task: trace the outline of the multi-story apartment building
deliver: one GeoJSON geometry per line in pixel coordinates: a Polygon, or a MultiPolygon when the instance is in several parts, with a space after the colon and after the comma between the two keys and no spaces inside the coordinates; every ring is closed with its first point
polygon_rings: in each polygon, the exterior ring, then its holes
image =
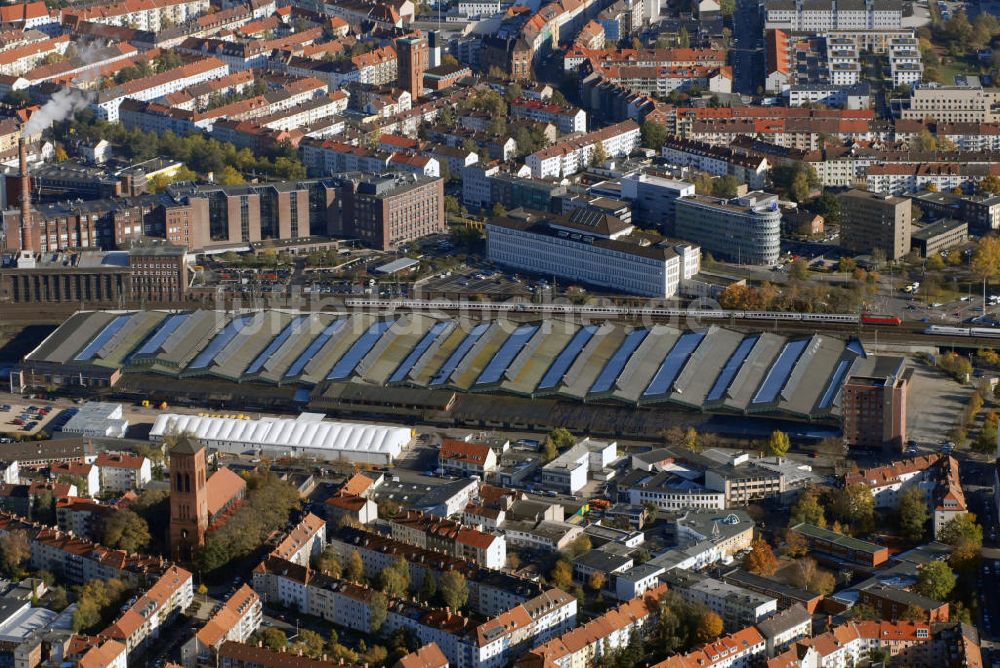
{"type": "Polygon", "coordinates": [[[727,628],[737,629],[756,624],[776,613],[778,608],[776,599],[772,597],[709,577],[683,570],[676,569],[660,576],[671,590],[690,602],[701,604],[720,616],[727,628]]]}
{"type": "MultiPolygon", "coordinates": [[[[408,629],[423,645],[434,641],[455,668],[501,668],[532,646],[544,642],[573,628],[576,622],[577,600],[559,589],[549,589],[538,596],[500,612],[488,621],[474,625],[457,611],[426,608],[406,600],[390,601],[383,629],[390,633],[397,629],[408,629]]],[[[269,557],[254,570],[254,589],[273,601],[360,632],[370,632],[372,590],[340,580],[325,577],[276,557],[269,557]]]]}
{"type": "Polygon", "coordinates": [[[99,23],[107,25],[127,27],[156,33],[168,25],[181,25],[207,11],[210,6],[209,0],[129,0],[107,4],[92,5],[84,8],[72,8],[63,12],[63,24],[71,28],[83,22],[99,23]]]}
{"type": "Polygon", "coordinates": [[[0,74],[12,77],[18,77],[26,73],[42,61],[51,56],[62,56],[70,44],[70,35],[62,35],[61,36],[31,43],[0,51],[0,74]]]}
{"type": "Polygon", "coordinates": [[[478,443],[455,439],[443,439],[438,456],[438,465],[448,473],[472,476],[477,475],[482,479],[497,469],[497,456],[490,444],[478,443]]]}
{"type": "Polygon", "coordinates": [[[909,199],[860,190],[851,190],[841,195],[842,219],[840,237],[840,246],[852,253],[870,253],[879,248],[888,260],[899,260],[911,251],[911,203],[909,199]]]}
{"type": "Polygon", "coordinates": [[[958,462],[953,457],[932,454],[911,459],[898,461],[885,466],[851,472],[844,475],[844,485],[861,484],[869,487],[874,498],[876,508],[895,509],[905,492],[914,487],[920,489],[926,499],[931,513],[933,530],[936,538],[950,520],[969,511],[960,481],[958,462]]]}
{"type": "Polygon", "coordinates": [[[517,210],[503,217],[490,220],[486,226],[488,256],[491,261],[502,265],[540,274],[557,276],[564,280],[577,281],[632,294],[664,298],[675,296],[682,280],[691,279],[700,269],[700,250],[695,246],[667,241],[654,245],[643,245],[630,238],[634,228],[616,217],[581,207],[568,215],[546,215],[540,212],[517,210]]]}
{"type": "Polygon", "coordinates": [[[1000,89],[989,89],[978,86],[946,86],[929,84],[914,88],[900,110],[899,115],[903,120],[919,120],[930,119],[947,123],[990,123],[1000,121],[1000,89]]]}
{"type": "Polygon", "coordinates": [[[758,664],[767,655],[767,641],[756,626],[749,626],[736,632],[708,643],[683,655],[675,655],[659,663],[654,664],[653,668],[749,668],[758,664]]]}
{"type": "Polygon", "coordinates": [[[191,85],[226,75],[229,71],[229,66],[217,58],[207,57],[170,70],[124,83],[102,91],[98,95],[96,101],[91,104],[100,118],[112,122],[117,122],[119,118],[119,109],[123,101],[127,98],[143,101],[149,101],[182,90],[191,85]]]}
{"type": "Polygon", "coordinates": [[[148,589],[106,629],[100,635],[121,642],[130,656],[160,636],[162,630],[179,613],[187,608],[193,601],[193,577],[191,573],[177,566],[170,566],[152,586],[148,589]]]}
{"type": "Polygon", "coordinates": [[[101,452],[94,463],[98,467],[100,475],[100,485],[103,490],[119,493],[144,488],[151,480],[151,465],[148,458],[127,453],[117,453],[101,452]]]}
{"type": "Polygon", "coordinates": [[[741,264],[772,265],[778,261],[780,254],[781,213],[777,205],[777,196],[755,190],[742,197],[727,200],[703,195],[695,195],[681,198],[676,201],[676,213],[675,232],[678,237],[699,244],[703,250],[712,252],[716,256],[741,264]]]}
{"type": "Polygon", "coordinates": [[[767,181],[770,165],[766,157],[755,155],[731,146],[708,142],[676,138],[670,138],[664,144],[661,150],[662,157],[670,164],[682,167],[690,167],[717,176],[733,176],[753,189],[764,187],[767,181]]]}
{"type": "Polygon", "coordinates": [[[502,569],[506,562],[506,540],[501,536],[493,535],[462,526],[459,522],[439,518],[416,511],[404,511],[388,520],[392,538],[417,547],[439,551],[457,558],[465,559],[483,568],[502,569]]]}
{"type": "Polygon", "coordinates": [[[652,635],[659,617],[659,601],[666,594],[667,586],[661,584],[626,602],[579,627],[537,646],[518,660],[515,666],[519,668],[539,668],[543,666],[560,666],[565,668],[594,665],[615,651],[627,647],[635,634],[646,640],[652,635]]]}
{"type": "MultiPolygon", "coordinates": [[[[539,595],[542,591],[539,584],[503,572],[479,567],[467,559],[452,556],[444,552],[410,545],[401,541],[356,529],[343,528],[330,538],[330,544],[343,561],[350,558],[353,552],[357,551],[364,565],[366,577],[373,579],[385,568],[393,565],[401,558],[409,564],[411,582],[416,586],[431,573],[436,577],[449,570],[457,570],[465,575],[469,591],[469,609],[485,616],[493,616],[539,595]]],[[[582,530],[574,526],[577,534],[582,530]]]]}
{"type": "Polygon", "coordinates": [[[819,1],[799,0],[771,0],[765,4],[765,29],[779,28],[798,31],[821,32],[837,30],[898,30],[902,24],[902,3],[897,0],[865,0],[861,2],[852,2],[848,0],[823,0],[819,1]]]}
{"type": "Polygon", "coordinates": [[[182,665],[186,668],[193,668],[197,665],[214,664],[214,659],[224,642],[246,643],[260,625],[263,615],[261,598],[248,584],[244,585],[231,595],[225,602],[209,619],[181,648],[182,665]]]}
{"type": "Polygon", "coordinates": [[[321,518],[311,513],[307,513],[305,517],[299,522],[275,548],[271,554],[302,566],[309,566],[314,558],[318,557],[324,550],[326,543],[326,522],[321,518]]]}
{"type": "Polygon", "coordinates": [[[562,106],[539,100],[521,98],[511,103],[510,112],[513,118],[521,118],[544,123],[552,123],[562,134],[581,133],[586,131],[587,116],[584,110],[570,106],[562,106]]]}
{"type": "Polygon", "coordinates": [[[640,145],[640,132],[638,124],[628,120],[587,134],[567,138],[527,156],[525,162],[530,169],[532,177],[538,179],[569,176],[580,171],[589,165],[595,153],[597,143],[601,144],[604,155],[610,158],[625,156],[640,145]]]}

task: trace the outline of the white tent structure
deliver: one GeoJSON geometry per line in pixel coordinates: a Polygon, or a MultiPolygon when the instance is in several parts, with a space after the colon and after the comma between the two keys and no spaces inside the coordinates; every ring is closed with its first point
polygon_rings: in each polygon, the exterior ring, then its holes
{"type": "Polygon", "coordinates": [[[192,436],[207,447],[234,454],[251,451],[271,456],[305,456],[330,461],[377,464],[389,464],[399,457],[405,447],[412,441],[413,433],[409,428],[388,426],[326,421],[321,414],[306,413],[295,419],[281,418],[244,419],[224,417],[212,417],[178,414],[163,414],[158,416],[150,432],[150,441],[161,442],[165,436],[185,434],[192,436]]]}

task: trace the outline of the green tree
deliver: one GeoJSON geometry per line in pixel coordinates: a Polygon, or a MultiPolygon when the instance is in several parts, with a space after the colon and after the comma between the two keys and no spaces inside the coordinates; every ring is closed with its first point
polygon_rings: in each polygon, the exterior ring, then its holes
{"type": "Polygon", "coordinates": [[[347,580],[358,583],[362,582],[364,578],[364,566],[363,561],[358,551],[354,549],[349,558],[344,572],[344,576],[347,580]]]}
{"type": "Polygon", "coordinates": [[[773,431],[768,442],[768,454],[777,457],[784,457],[789,451],[791,446],[789,437],[785,432],[779,431],[773,431]]]}
{"type": "Polygon", "coordinates": [[[541,454],[543,464],[550,462],[558,456],[558,451],[554,442],[550,439],[546,439],[542,445],[541,454]]]}
{"type": "Polygon", "coordinates": [[[813,487],[803,491],[791,509],[790,524],[792,526],[801,523],[806,523],[825,528],[827,523],[826,521],[824,507],[820,502],[819,493],[813,487]]]}
{"type": "Polygon", "coordinates": [[[571,432],[566,429],[561,427],[557,427],[548,434],[547,440],[551,441],[560,452],[568,449],[572,447],[576,444],[576,439],[571,432]]]}
{"type": "Polygon", "coordinates": [[[730,16],[735,13],[736,5],[736,0],[720,0],[720,11],[723,16],[730,16]]]}
{"type": "Polygon", "coordinates": [[[273,627],[269,627],[260,632],[261,641],[265,647],[275,652],[279,652],[287,648],[288,644],[287,636],[283,630],[273,627]]]}
{"type": "Polygon", "coordinates": [[[603,589],[606,579],[604,574],[599,571],[595,571],[590,577],[588,581],[588,585],[592,591],[599,592],[603,589]]]}
{"type": "Polygon", "coordinates": [[[388,615],[388,601],[384,593],[377,591],[372,594],[369,604],[369,629],[372,634],[376,633],[383,627],[388,615]]]}
{"type": "Polygon", "coordinates": [[[314,659],[320,659],[324,655],[326,643],[320,634],[310,629],[301,629],[295,642],[292,647],[293,651],[297,652],[301,651],[303,655],[307,656],[314,659]]]}
{"type": "Polygon", "coordinates": [[[802,281],[809,279],[809,269],[808,262],[800,257],[792,262],[789,269],[789,276],[794,279],[802,281]]]}
{"type": "Polygon", "coordinates": [[[125,508],[110,514],[104,519],[102,525],[101,544],[114,549],[121,549],[131,553],[145,549],[150,544],[151,538],[148,524],[141,516],[132,510],[125,508]]]}
{"type": "Polygon", "coordinates": [[[601,166],[608,158],[603,142],[604,141],[597,141],[594,145],[593,153],[591,153],[590,164],[592,166],[601,166]]]}
{"type": "Polygon", "coordinates": [[[401,557],[390,566],[383,569],[379,575],[380,585],[381,590],[388,596],[394,598],[399,598],[405,594],[409,586],[409,566],[405,559],[401,557]]]}
{"type": "Polygon", "coordinates": [[[926,258],[926,269],[933,271],[939,271],[945,268],[945,261],[940,253],[935,253],[926,258]]]}
{"type": "Polygon", "coordinates": [[[468,599],[468,590],[465,576],[460,572],[453,570],[449,570],[442,574],[438,587],[443,601],[453,610],[456,611],[464,607],[468,599]]]}
{"type": "Polygon", "coordinates": [[[724,199],[732,199],[738,195],[739,182],[734,176],[726,175],[715,179],[712,184],[712,195],[724,199]]]}
{"type": "Polygon", "coordinates": [[[460,213],[461,207],[457,197],[449,195],[445,197],[445,210],[447,214],[456,216],[460,213]]]}
{"type": "Polygon", "coordinates": [[[678,47],[683,48],[690,48],[690,36],[686,28],[682,27],[677,34],[677,43],[678,47]]]}
{"type": "Polygon", "coordinates": [[[218,176],[217,180],[221,185],[228,186],[233,186],[245,184],[245,180],[238,170],[231,165],[227,165],[218,176]]]}
{"type": "Polygon", "coordinates": [[[823,216],[825,223],[837,225],[841,222],[841,204],[840,199],[830,192],[825,192],[815,201],[814,208],[817,213],[823,216]]]}
{"type": "Polygon", "coordinates": [[[938,539],[954,548],[948,563],[956,570],[963,572],[970,572],[978,566],[983,539],[983,530],[971,512],[956,516],[943,526],[938,539]]]}
{"type": "Polygon", "coordinates": [[[915,486],[906,490],[900,498],[898,508],[900,528],[906,538],[915,542],[923,541],[929,516],[928,504],[921,489],[915,486]]]}
{"type": "Polygon", "coordinates": [[[432,571],[426,570],[424,573],[419,592],[419,597],[422,601],[429,602],[433,600],[437,593],[437,582],[432,571]]]}
{"type": "Polygon", "coordinates": [[[856,533],[866,533],[874,527],[874,499],[869,488],[864,483],[855,483],[833,491],[831,495],[831,502],[827,505],[834,517],[844,523],[850,524],[856,533]]]}
{"type": "Polygon", "coordinates": [[[945,601],[956,585],[957,579],[954,573],[945,562],[933,561],[921,568],[919,573],[916,588],[917,592],[926,597],[939,601],[945,601]]]}
{"type": "Polygon", "coordinates": [[[668,137],[668,133],[666,128],[663,124],[650,120],[645,120],[640,129],[642,145],[646,148],[653,149],[657,151],[661,149],[668,137]]]}
{"type": "Polygon", "coordinates": [[[338,554],[332,546],[327,546],[321,554],[316,558],[315,569],[327,576],[335,578],[340,578],[343,572],[343,568],[338,554]]]}

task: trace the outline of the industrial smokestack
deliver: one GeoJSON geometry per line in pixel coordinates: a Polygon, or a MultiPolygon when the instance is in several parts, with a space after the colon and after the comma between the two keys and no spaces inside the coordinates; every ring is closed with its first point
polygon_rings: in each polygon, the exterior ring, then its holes
{"type": "Polygon", "coordinates": [[[30,188],[30,179],[27,164],[27,148],[25,139],[21,137],[18,142],[21,198],[21,250],[31,252],[35,252],[31,215],[30,188]]]}

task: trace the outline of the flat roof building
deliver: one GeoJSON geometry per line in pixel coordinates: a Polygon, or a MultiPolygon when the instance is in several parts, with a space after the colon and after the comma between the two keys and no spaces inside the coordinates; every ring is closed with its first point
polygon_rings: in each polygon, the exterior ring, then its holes
{"type": "Polygon", "coordinates": [[[910,199],[860,190],[850,190],[840,196],[842,211],[840,246],[853,254],[870,253],[877,249],[884,253],[886,259],[892,261],[901,259],[910,252],[912,217],[910,199]]]}
{"type": "Polygon", "coordinates": [[[488,257],[493,262],[522,270],[603,287],[626,293],[666,299],[676,294],[682,281],[692,277],[700,270],[700,249],[690,244],[673,243],[637,233],[632,225],[614,216],[587,208],[579,208],[567,216],[520,209],[488,222],[486,226],[488,257]]]}
{"type": "Polygon", "coordinates": [[[776,195],[755,191],[741,197],[727,200],[703,195],[693,195],[676,199],[676,235],[699,245],[716,256],[739,264],[772,265],[778,261],[780,253],[781,214],[776,195]]]}

